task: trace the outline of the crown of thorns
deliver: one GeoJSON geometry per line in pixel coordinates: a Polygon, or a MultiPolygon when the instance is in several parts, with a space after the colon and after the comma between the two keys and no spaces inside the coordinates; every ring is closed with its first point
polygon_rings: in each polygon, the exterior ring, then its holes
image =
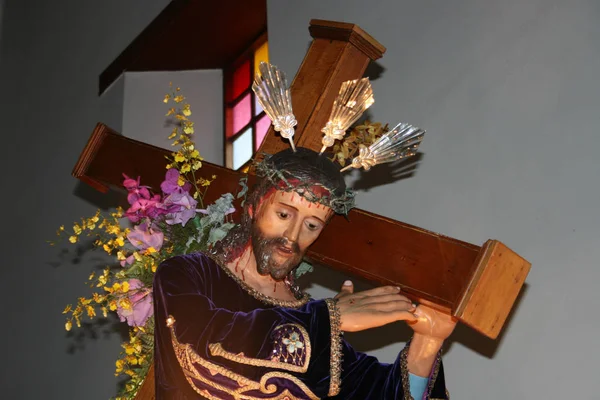
{"type": "Polygon", "coordinates": [[[301,196],[308,201],[326,206],[332,209],[335,213],[345,215],[355,206],[355,192],[349,189],[339,190],[336,192],[335,188],[329,187],[321,182],[315,181],[306,181],[305,177],[299,176],[292,171],[282,168],[278,168],[272,160],[272,156],[265,154],[263,160],[259,162],[255,162],[254,166],[256,175],[266,181],[268,185],[282,191],[289,192],[293,191],[301,196]]]}

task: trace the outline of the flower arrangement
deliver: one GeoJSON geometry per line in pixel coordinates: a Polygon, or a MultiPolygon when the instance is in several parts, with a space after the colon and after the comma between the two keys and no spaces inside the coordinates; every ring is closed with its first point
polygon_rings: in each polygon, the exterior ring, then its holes
{"type": "MultiPolygon", "coordinates": [[[[129,207],[126,211],[120,208],[104,216],[99,212],[74,224],[71,231],[61,226],[57,232],[59,236],[66,237],[70,243],[78,243],[85,234],[93,238],[95,247],[115,257],[115,265],[106,267],[101,274],[91,273],[88,284],[95,289],[91,298],[80,297],[74,305],[68,304],[63,312],[67,317],[65,328],[68,332],[75,325],[80,328],[82,319],[86,317],[93,319],[99,312],[106,318],[109,312],[115,312],[121,321],[129,324],[129,340],[122,344],[122,351],[116,362],[115,376],[125,375],[126,379],[123,389],[115,399],[122,400],[134,398],[145,378],[152,363],[154,338],[154,323],[152,297],[152,281],[158,265],[172,255],[207,250],[215,243],[224,237],[234,225],[231,214],[236,210],[232,207],[234,196],[229,193],[223,195],[213,204],[204,207],[203,201],[207,190],[216,175],[209,180],[195,175],[202,166],[202,158],[192,142],[194,124],[189,118],[191,110],[180,90],[171,86],[170,93],[165,96],[164,102],[173,104],[166,114],[174,123],[170,138],[179,149],[173,152],[168,162],[165,178],[160,187],[160,193],[154,193],[149,187],[142,185],[140,177],[134,178],[124,175],[123,185],[127,190],[129,207]]],[[[237,198],[244,196],[247,189],[243,180],[237,198]]]]}

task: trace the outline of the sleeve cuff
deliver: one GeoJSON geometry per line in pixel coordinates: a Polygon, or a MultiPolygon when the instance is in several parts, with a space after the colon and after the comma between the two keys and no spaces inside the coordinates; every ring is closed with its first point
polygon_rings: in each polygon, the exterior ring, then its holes
{"type": "Polygon", "coordinates": [[[413,399],[422,399],[425,391],[427,387],[429,381],[428,377],[422,377],[409,373],[409,382],[410,392],[413,399]]]}

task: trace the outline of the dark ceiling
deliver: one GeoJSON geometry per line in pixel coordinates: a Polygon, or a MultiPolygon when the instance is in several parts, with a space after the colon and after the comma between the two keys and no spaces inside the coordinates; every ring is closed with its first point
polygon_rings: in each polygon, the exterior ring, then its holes
{"type": "Polygon", "coordinates": [[[167,71],[209,69],[220,69],[232,62],[258,38],[267,28],[266,0],[173,0],[127,48],[100,74],[99,81],[99,93],[102,94],[124,71],[167,71]]]}

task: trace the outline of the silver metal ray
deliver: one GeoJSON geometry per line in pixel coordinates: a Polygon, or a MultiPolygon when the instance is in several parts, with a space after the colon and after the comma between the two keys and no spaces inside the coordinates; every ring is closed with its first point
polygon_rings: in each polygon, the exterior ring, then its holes
{"type": "Polygon", "coordinates": [[[412,156],[417,152],[426,131],[420,128],[405,123],[401,123],[381,136],[378,140],[368,147],[361,145],[359,147],[359,155],[353,159],[352,163],[341,170],[342,172],[350,168],[362,168],[368,170],[375,165],[395,161],[412,156]]]}
{"type": "Polygon", "coordinates": [[[261,61],[253,83],[252,88],[261,106],[271,120],[274,127],[275,131],[280,132],[281,136],[289,140],[294,152],[296,151],[293,139],[295,132],[294,128],[298,123],[293,113],[290,90],[284,73],[275,66],[261,61]]]}
{"type": "Polygon", "coordinates": [[[322,141],[323,146],[320,152],[321,154],[329,147],[333,145],[335,141],[343,138],[347,130],[362,114],[367,109],[374,103],[373,91],[368,77],[363,79],[343,82],[332,109],[329,120],[325,126],[321,130],[324,134],[322,141]]]}

